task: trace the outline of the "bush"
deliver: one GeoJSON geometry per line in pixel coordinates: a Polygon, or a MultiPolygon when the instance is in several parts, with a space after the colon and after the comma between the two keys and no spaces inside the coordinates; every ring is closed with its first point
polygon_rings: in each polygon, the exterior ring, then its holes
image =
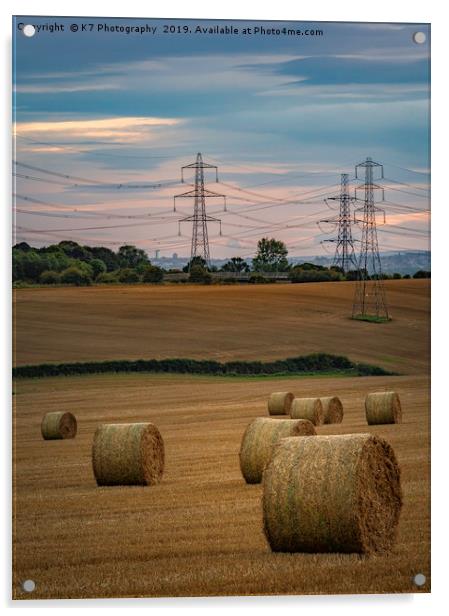
{"type": "Polygon", "coordinates": [[[231,284],[237,284],[238,282],[239,281],[235,278],[223,278],[222,280],[221,278],[221,283],[224,284],[228,285],[231,284]]]}
{"type": "Polygon", "coordinates": [[[92,280],[86,271],[76,268],[78,267],[71,266],[63,271],[61,275],[61,282],[65,284],[71,284],[77,286],[87,286],[91,284],[92,280]]]}
{"type": "Polygon", "coordinates": [[[393,279],[402,279],[402,275],[399,273],[394,273],[393,275],[393,279]]]}
{"type": "Polygon", "coordinates": [[[206,260],[199,256],[195,256],[189,261],[187,265],[182,268],[183,273],[187,273],[191,271],[193,267],[199,266],[204,269],[207,270],[207,265],[206,260]]]}
{"type": "Polygon", "coordinates": [[[96,361],[79,363],[27,365],[13,368],[13,377],[39,377],[63,375],[114,372],[150,372],[221,375],[221,376],[248,375],[297,374],[336,372],[342,374],[350,374],[355,376],[386,375],[395,374],[377,366],[354,363],[345,357],[320,353],[266,362],[256,361],[242,361],[220,362],[212,360],[200,360],[175,358],[171,359],[125,360],[96,361]]]}
{"type": "Polygon", "coordinates": [[[152,265],[145,267],[143,273],[142,281],[145,283],[159,283],[163,281],[164,275],[164,271],[160,268],[156,266],[152,265]]]}
{"type": "Polygon", "coordinates": [[[314,269],[308,268],[304,269],[302,266],[294,268],[288,276],[292,283],[322,282],[338,281],[343,279],[342,275],[339,271],[328,269],[314,269]]]}
{"type": "Polygon", "coordinates": [[[431,276],[431,271],[419,270],[413,274],[413,278],[416,279],[430,278],[431,276]]]}
{"type": "Polygon", "coordinates": [[[59,284],[61,281],[61,277],[59,273],[51,270],[43,271],[39,278],[39,282],[43,284],[59,284]]]}
{"type": "Polygon", "coordinates": [[[140,282],[140,278],[138,274],[134,269],[129,268],[125,268],[121,270],[120,270],[118,274],[118,281],[122,283],[126,283],[131,284],[140,282]]]}
{"type": "Polygon", "coordinates": [[[189,282],[199,283],[206,284],[210,284],[212,281],[212,277],[206,269],[200,265],[195,265],[191,267],[189,275],[189,282]]]}
{"type": "Polygon", "coordinates": [[[95,279],[97,283],[106,284],[113,284],[118,282],[116,275],[112,272],[106,272],[98,275],[99,276],[95,279]]]}
{"type": "Polygon", "coordinates": [[[270,280],[260,274],[253,274],[248,278],[248,283],[253,284],[265,284],[270,282],[270,280]]]}
{"type": "Polygon", "coordinates": [[[78,259],[72,259],[70,262],[70,267],[74,267],[85,274],[92,280],[94,277],[94,271],[90,264],[84,261],[82,261],[78,259]]]}
{"type": "Polygon", "coordinates": [[[90,267],[92,268],[93,276],[95,279],[101,274],[106,272],[107,270],[106,264],[100,259],[96,258],[93,258],[89,263],[90,267]]]}

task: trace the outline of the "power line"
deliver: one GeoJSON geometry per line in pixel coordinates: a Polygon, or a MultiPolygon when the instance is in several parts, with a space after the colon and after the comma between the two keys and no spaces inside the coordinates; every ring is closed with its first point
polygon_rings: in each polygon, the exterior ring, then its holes
{"type": "Polygon", "coordinates": [[[392,190],[406,194],[420,198],[428,199],[428,195],[424,195],[408,191],[398,188],[390,186],[386,187],[390,190],[392,190]]]}
{"type": "Polygon", "coordinates": [[[412,188],[416,190],[420,190],[429,193],[429,188],[425,188],[415,185],[417,184],[413,184],[402,182],[389,178],[385,178],[388,182],[392,182],[396,184],[401,185],[412,188]]]}
{"type": "MultiPolygon", "coordinates": [[[[79,183],[83,184],[114,188],[114,189],[131,188],[137,189],[158,188],[178,184],[178,181],[169,181],[147,184],[119,183],[111,183],[100,180],[83,178],[81,177],[54,171],[31,165],[14,160],[13,163],[17,166],[23,167],[23,168],[61,178],[73,180],[76,184],[70,184],[75,187],[79,187],[79,183]]],[[[41,181],[45,181],[45,179],[28,176],[27,179],[31,179],[41,181]]]]}
{"type": "Polygon", "coordinates": [[[72,212],[76,213],[80,211],[84,214],[92,216],[108,218],[120,218],[127,219],[131,218],[142,219],[159,216],[161,214],[170,214],[165,217],[166,220],[173,220],[173,217],[170,211],[166,209],[143,215],[127,215],[113,214],[97,212],[90,212],[85,210],[78,210],[79,207],[90,207],[92,204],[85,204],[74,208],[70,205],[61,204],[57,204],[16,193],[13,193],[13,196],[19,199],[32,203],[46,206],[51,208],[67,210],[70,208],[72,212]]]}
{"type": "Polygon", "coordinates": [[[391,163],[385,162],[384,165],[390,167],[396,168],[413,174],[429,176],[431,172],[425,172],[413,170],[409,168],[401,166],[391,163]]]}

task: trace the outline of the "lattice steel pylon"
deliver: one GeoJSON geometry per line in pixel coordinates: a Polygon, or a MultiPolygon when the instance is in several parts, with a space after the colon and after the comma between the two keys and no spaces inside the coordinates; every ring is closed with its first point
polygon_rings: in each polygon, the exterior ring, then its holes
{"type": "Polygon", "coordinates": [[[207,266],[210,267],[210,254],[207,223],[212,221],[220,223],[220,236],[221,234],[221,220],[206,214],[206,198],[222,197],[224,201],[224,208],[226,211],[226,196],[206,189],[204,185],[204,169],[216,169],[216,180],[218,183],[218,170],[217,166],[203,162],[201,153],[198,153],[195,162],[181,167],[181,181],[184,182],[184,169],[195,169],[195,182],[193,190],[174,196],[174,211],[176,211],[176,199],[181,198],[194,198],[194,208],[193,215],[183,218],[178,221],[178,232],[180,236],[180,222],[192,222],[191,256],[189,266],[189,270],[191,262],[194,257],[199,257],[203,258],[207,266]]]}
{"type": "Polygon", "coordinates": [[[325,200],[339,201],[340,207],[338,216],[333,217],[320,220],[319,223],[329,223],[338,226],[337,237],[325,240],[321,243],[335,243],[336,247],[332,265],[340,267],[345,273],[351,270],[357,270],[358,266],[354,248],[354,240],[352,234],[352,226],[351,203],[355,200],[349,196],[349,175],[344,172],[341,176],[341,184],[340,195],[335,197],[331,197],[325,200]]]}
{"type": "Polygon", "coordinates": [[[374,168],[379,168],[381,173],[380,177],[383,178],[383,166],[368,157],[365,161],[356,165],[355,170],[357,179],[359,170],[363,168],[365,175],[365,183],[355,189],[364,191],[364,206],[356,209],[354,213],[354,221],[360,223],[362,232],[360,243],[361,247],[358,263],[358,274],[352,312],[352,318],[389,320],[389,316],[384,285],[382,275],[381,259],[379,253],[377,234],[376,214],[381,211],[385,223],[385,211],[375,205],[374,190],[382,190],[382,200],[383,198],[383,188],[373,182],[374,168]],[[361,218],[356,217],[361,213],[361,218]]]}

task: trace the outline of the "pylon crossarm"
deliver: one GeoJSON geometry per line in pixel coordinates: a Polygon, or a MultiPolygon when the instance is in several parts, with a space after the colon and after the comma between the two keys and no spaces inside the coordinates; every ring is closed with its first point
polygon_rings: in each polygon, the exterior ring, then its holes
{"type": "Polygon", "coordinates": [[[226,195],[214,192],[207,189],[204,189],[204,195],[207,197],[216,197],[225,198],[226,196],[226,195]]]}
{"type": "Polygon", "coordinates": [[[195,194],[195,189],[174,196],[175,200],[177,198],[190,198],[198,195],[195,194]]]}

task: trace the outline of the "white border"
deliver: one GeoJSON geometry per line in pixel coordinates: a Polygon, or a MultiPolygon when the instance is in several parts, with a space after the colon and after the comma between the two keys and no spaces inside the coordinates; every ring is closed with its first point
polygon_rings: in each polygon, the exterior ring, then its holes
{"type": "Polygon", "coordinates": [[[292,608],[320,614],[330,609],[334,616],[363,612],[364,614],[422,614],[423,609],[436,614],[448,608],[445,594],[446,570],[447,570],[447,525],[445,496],[447,492],[446,460],[444,457],[449,412],[442,385],[447,381],[447,352],[443,348],[447,306],[445,251],[449,240],[442,236],[449,228],[447,212],[449,207],[447,196],[442,191],[447,172],[444,148],[447,144],[447,119],[445,118],[448,98],[445,75],[447,75],[447,46],[443,45],[449,34],[449,19],[445,20],[443,1],[378,0],[369,4],[353,0],[302,3],[295,1],[278,0],[274,4],[226,0],[225,4],[191,0],[190,2],[167,0],[155,5],[143,1],[127,0],[123,5],[92,0],[78,0],[72,3],[42,0],[40,2],[7,0],[2,4],[0,21],[2,48],[7,52],[2,64],[3,92],[10,92],[11,14],[32,14],[50,15],[102,15],[119,17],[194,17],[194,18],[291,19],[316,21],[398,21],[398,22],[432,23],[432,144],[433,241],[432,241],[432,274],[433,274],[433,393],[432,471],[432,534],[437,540],[432,543],[432,595],[322,596],[321,597],[246,598],[217,598],[217,599],[77,600],[77,601],[10,602],[10,490],[11,463],[10,432],[10,350],[11,291],[10,288],[11,171],[10,123],[11,98],[7,94],[1,97],[1,116],[4,120],[3,136],[6,147],[2,149],[3,220],[1,229],[3,366],[0,389],[3,393],[1,436],[2,442],[3,502],[8,505],[1,512],[3,545],[9,546],[7,550],[3,550],[0,564],[1,601],[6,608],[21,611],[31,607],[42,611],[53,607],[64,611],[70,607],[89,613],[95,608],[103,610],[132,608],[149,609],[153,612],[176,613],[181,609],[192,613],[205,610],[214,610],[215,615],[229,611],[257,610],[259,614],[266,614],[276,609],[292,608]]]}

